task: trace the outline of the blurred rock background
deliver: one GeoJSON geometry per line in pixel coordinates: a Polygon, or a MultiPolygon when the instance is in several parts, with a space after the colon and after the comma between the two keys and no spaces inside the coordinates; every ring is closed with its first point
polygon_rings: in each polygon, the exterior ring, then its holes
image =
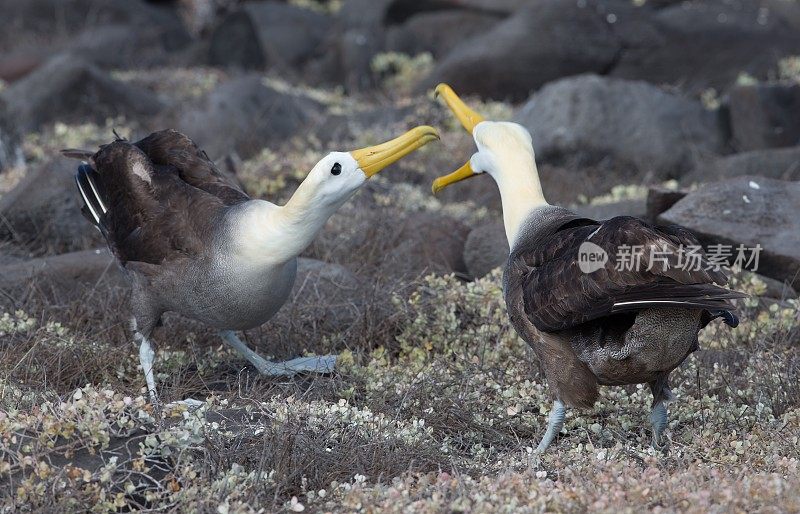
{"type": "MultiPolygon", "coordinates": [[[[739,176],[758,176],[791,182],[800,176],[800,5],[790,0],[700,0],[694,1],[552,0],[488,2],[479,0],[275,1],[199,0],[157,1],[35,0],[0,4],[8,28],[0,37],[0,153],[4,254],[21,258],[81,250],[101,243],[79,219],[69,184],[70,165],[53,153],[59,143],[92,146],[108,139],[111,127],[134,139],[166,126],[182,130],[262,197],[285,199],[315,156],[375,141],[418,122],[456,127],[429,95],[432,86],[444,80],[475,101],[489,117],[517,120],[531,131],[548,199],[602,218],[618,214],[661,216],[662,210],[645,207],[648,186],[687,190],[739,176]]],[[[455,236],[442,247],[414,227],[403,245],[416,256],[402,259],[404,272],[449,271],[469,279],[502,263],[502,253],[470,273],[462,256],[463,244],[481,245],[473,219],[408,217],[421,206],[395,205],[402,219],[455,236]]],[[[433,177],[452,168],[471,154],[469,137],[453,129],[442,143],[383,175],[381,182],[356,201],[350,219],[364,217],[375,197],[399,183],[422,194],[433,177]]],[[[497,223],[500,203],[490,180],[477,180],[424,203],[460,204],[487,223],[497,223]]],[[[704,212],[702,219],[683,221],[709,225],[709,240],[754,241],[759,233],[731,239],[713,229],[726,219],[759,216],[754,206],[732,198],[723,210],[704,212]]],[[[771,228],[789,234],[781,270],[766,270],[775,278],[796,283],[800,264],[798,232],[781,223],[771,228]]],[[[793,198],[779,208],[766,189],[746,190],[791,219],[797,215],[793,198]]],[[[325,237],[344,238],[331,227],[325,237]]]]}
{"type": "MultiPolygon", "coordinates": [[[[531,131],[546,199],[600,219],[623,214],[684,225],[697,233],[705,244],[760,245],[764,248],[758,273],[759,309],[786,309],[800,283],[800,3],[794,0],[161,0],[0,0],[0,313],[26,312],[41,323],[62,322],[83,342],[101,330],[109,353],[95,368],[86,365],[91,351],[50,352],[45,360],[27,351],[39,335],[0,328],[3,367],[18,396],[4,396],[5,407],[44,397],[38,381],[46,375],[48,393],[63,395],[90,382],[129,391],[140,387],[135,370],[112,370],[117,359],[134,354],[126,328],[125,286],[97,234],[81,216],[72,180],[75,164],[57,154],[64,147],[93,148],[112,139],[112,129],[133,140],[169,126],[188,134],[253,196],[283,203],[322,154],[376,143],[422,122],[442,128],[443,138],[380,175],[335,215],[304,256],[293,299],[272,322],[247,334],[250,345],[279,358],[308,352],[345,351],[398,365],[382,356],[413,354],[398,339],[408,327],[423,324],[415,310],[433,289],[429,276],[453,275],[451,287],[465,287],[504,264],[507,250],[496,187],[488,177],[479,177],[431,197],[431,180],[460,166],[474,151],[473,141],[429,94],[438,82],[448,82],[487,118],[518,121],[531,131]]],[[[167,396],[232,394],[242,364],[224,360],[210,371],[186,356],[186,348],[216,349],[214,336],[190,321],[168,316],[159,341],[186,359],[174,361],[176,372],[162,378],[167,396]]],[[[323,386],[322,396],[358,398],[377,378],[354,373],[323,386]]],[[[479,434],[469,444],[511,444],[512,432],[450,417],[479,434]]],[[[794,351],[777,359],[780,381],[798,383],[797,339],[782,338],[794,351]]],[[[738,363],[725,347],[695,364],[706,371],[738,363]]],[[[248,377],[245,389],[252,394],[275,394],[275,383],[248,377]]],[[[799,403],[774,392],[776,417],[799,403]]],[[[466,307],[448,314],[446,323],[483,323],[465,316],[466,307]]],[[[276,499],[299,491],[295,469],[276,499]]],[[[385,398],[381,408],[389,415],[400,404],[385,398]]],[[[535,363],[529,363],[525,376],[536,377],[535,363]]],[[[422,335],[421,348],[438,343],[422,335]]],[[[547,401],[542,390],[532,403],[547,401]]]]}

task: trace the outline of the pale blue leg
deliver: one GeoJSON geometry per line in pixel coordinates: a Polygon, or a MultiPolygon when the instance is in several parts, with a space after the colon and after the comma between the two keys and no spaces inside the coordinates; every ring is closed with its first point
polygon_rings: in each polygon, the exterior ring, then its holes
{"type": "Polygon", "coordinates": [[[663,441],[663,434],[668,422],[668,412],[664,401],[659,401],[653,406],[650,417],[652,428],[652,447],[655,449],[660,450],[664,449],[665,445],[663,441]]]}
{"type": "Polygon", "coordinates": [[[536,453],[542,453],[546,450],[563,427],[565,415],[565,408],[563,404],[560,400],[555,400],[548,419],[548,427],[541,441],[536,449],[536,453]]]}
{"type": "Polygon", "coordinates": [[[302,373],[317,373],[328,374],[334,372],[336,361],[336,355],[301,357],[282,362],[272,362],[268,361],[246,346],[236,335],[233,331],[221,331],[220,335],[227,344],[236,350],[258,370],[261,374],[269,376],[290,376],[302,373]]]}
{"type": "MultiPolygon", "coordinates": [[[[136,331],[135,338],[140,341],[139,352],[140,363],[146,380],[148,390],[152,404],[159,414],[162,410],[162,406],[157,392],[154,373],[155,351],[149,339],[136,331]]],[[[195,409],[204,403],[195,399],[189,399],[173,402],[163,406],[164,408],[169,409],[176,406],[182,405],[190,409],[195,409]]]]}
{"type": "Polygon", "coordinates": [[[155,352],[148,338],[137,332],[134,336],[140,342],[139,351],[140,364],[144,373],[149,394],[153,405],[157,406],[159,402],[155,383],[154,370],[155,352]]]}

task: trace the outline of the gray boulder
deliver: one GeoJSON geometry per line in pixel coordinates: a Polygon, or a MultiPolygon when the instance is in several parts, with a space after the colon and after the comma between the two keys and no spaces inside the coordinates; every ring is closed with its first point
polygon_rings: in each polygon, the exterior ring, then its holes
{"type": "Polygon", "coordinates": [[[659,216],[688,194],[688,190],[674,189],[670,189],[658,186],[648,188],[646,200],[646,218],[651,222],[655,222],[659,216]]]}
{"type": "Polygon", "coordinates": [[[744,245],[748,248],[760,245],[763,249],[759,256],[758,273],[780,280],[788,281],[796,288],[800,283],[800,183],[784,181],[755,176],[744,176],[725,181],[707,184],[683,198],[659,217],[660,221],[685,226],[696,234],[704,244],[744,245]]]}
{"type": "Polygon", "coordinates": [[[76,250],[99,243],[101,239],[89,222],[80,213],[81,204],[73,179],[77,162],[66,159],[58,159],[46,163],[37,168],[30,169],[21,182],[12,190],[0,198],[0,239],[5,240],[12,240],[38,252],[60,252],[76,250]]]}
{"type": "Polygon", "coordinates": [[[769,15],[773,18],[779,19],[781,23],[793,30],[797,31],[800,30],[800,6],[795,2],[787,2],[783,0],[762,0],[761,6],[766,8],[769,15]]]}
{"type": "Polygon", "coordinates": [[[262,2],[247,2],[224,18],[212,34],[209,50],[209,60],[212,65],[239,67],[249,69],[277,68],[283,70],[293,69],[312,57],[324,39],[332,23],[327,16],[310,10],[272,1],[262,2]]]}
{"type": "Polygon", "coordinates": [[[624,216],[645,217],[647,209],[646,201],[642,199],[630,199],[612,202],[602,203],[576,205],[569,208],[581,216],[599,220],[604,220],[619,216],[624,216]]]}
{"type": "Polygon", "coordinates": [[[665,92],[654,86],[643,82],[604,78],[594,75],[582,75],[548,84],[517,111],[514,119],[530,130],[537,156],[544,159],[566,155],[584,154],[590,159],[600,159],[608,156],[634,166],[641,172],[651,173],[658,178],[677,176],[692,168],[699,159],[722,152],[723,138],[716,113],[707,110],[698,102],[665,92]]]}
{"type": "Polygon", "coordinates": [[[109,285],[124,285],[124,278],[113,258],[106,248],[81,251],[46,257],[31,259],[4,265],[0,265],[0,290],[12,291],[34,286],[44,290],[55,290],[73,293],[82,289],[81,286],[94,286],[102,282],[109,285]]]}
{"type": "Polygon", "coordinates": [[[221,157],[235,151],[243,158],[253,155],[265,146],[298,135],[314,123],[322,123],[322,107],[316,102],[303,96],[280,92],[264,84],[259,75],[249,75],[223,84],[203,98],[194,106],[181,106],[173,115],[176,119],[177,128],[191,138],[214,159],[221,157]]]}
{"type": "Polygon", "coordinates": [[[178,52],[168,52],[162,40],[164,33],[164,29],[158,25],[139,26],[127,24],[110,24],[98,26],[89,26],[67,44],[64,51],[90,62],[104,69],[132,69],[167,65],[177,59],[178,52]]]}
{"type": "Polygon", "coordinates": [[[466,34],[480,34],[488,31],[503,18],[494,12],[475,11],[462,9],[450,9],[446,10],[419,13],[412,16],[404,23],[388,26],[386,34],[386,50],[414,55],[429,51],[435,58],[446,55],[451,50],[463,42],[466,34]]]}
{"type": "Polygon", "coordinates": [[[464,8],[480,11],[509,14],[514,12],[527,4],[530,0],[449,0],[451,4],[455,4],[464,8]]]}
{"type": "Polygon", "coordinates": [[[35,71],[18,81],[1,93],[8,104],[10,114],[22,130],[35,130],[50,122],[76,123],[90,121],[102,122],[111,117],[124,116],[131,119],[155,115],[164,107],[162,103],[151,91],[121,82],[86,61],[68,54],[64,54],[53,58],[35,71]]]}
{"type": "Polygon", "coordinates": [[[343,4],[337,19],[340,28],[326,39],[324,46],[328,51],[327,75],[319,78],[321,82],[343,84],[347,90],[363,90],[371,88],[375,83],[371,66],[374,56],[385,48],[385,23],[389,8],[394,0],[348,0],[343,4]]]}
{"type": "Polygon", "coordinates": [[[721,157],[704,166],[700,166],[687,176],[687,180],[701,181],[720,180],[745,175],[754,175],[783,180],[800,180],[800,146],[787,148],[763,150],[758,150],[721,157]]]}
{"type": "Polygon", "coordinates": [[[792,83],[779,83],[777,84],[762,84],[742,85],[732,88],[729,94],[729,103],[731,130],[735,147],[742,151],[791,146],[800,144],[800,84],[792,83]]]}
{"type": "Polygon", "coordinates": [[[662,9],[636,8],[628,4],[626,8],[620,6],[615,31],[624,37],[623,32],[636,34],[636,38],[626,40],[625,48],[610,74],[620,78],[645,80],[652,83],[676,85],[691,93],[698,93],[710,88],[723,91],[735,83],[738,76],[744,72],[763,80],[775,71],[780,58],[797,54],[800,47],[800,31],[793,27],[791,19],[800,15],[800,6],[795,2],[760,0],[744,1],[705,0],[688,2],[677,2],[662,9]]]}
{"type": "Polygon", "coordinates": [[[420,90],[428,89],[440,82],[448,83],[461,93],[504,99],[521,100],[527,98],[530,93],[551,81],[566,76],[589,72],[603,72],[614,62],[621,47],[604,17],[588,4],[582,7],[580,3],[555,0],[542,0],[521,9],[489,31],[471,35],[451,51],[436,67],[430,76],[421,83],[420,90]]]}
{"type": "Polygon", "coordinates": [[[463,258],[470,278],[477,279],[486,275],[496,268],[505,266],[509,255],[509,247],[504,227],[502,222],[494,222],[477,227],[470,231],[464,246],[463,258]]]}
{"type": "Polygon", "coordinates": [[[13,82],[23,77],[41,65],[46,59],[45,51],[40,49],[32,50],[26,50],[5,54],[0,57],[0,79],[8,83],[13,82]]]}
{"type": "Polygon", "coordinates": [[[184,49],[192,40],[176,13],[169,9],[157,8],[139,0],[0,0],[0,11],[3,17],[4,29],[0,34],[0,45],[4,57],[9,55],[28,56],[28,65],[38,65],[31,57],[48,57],[73,46],[76,35],[81,40],[75,47],[94,47],[93,53],[100,50],[104,36],[100,37],[105,25],[125,26],[130,28],[127,48],[123,48],[120,56],[114,55],[122,46],[107,47],[104,59],[115,60],[114,67],[136,66],[144,63],[145,56],[153,56],[184,49]],[[94,33],[99,37],[97,41],[90,41],[87,35],[94,33]]]}
{"type": "Polygon", "coordinates": [[[11,118],[7,113],[5,102],[0,97],[0,172],[10,167],[20,166],[24,164],[19,138],[11,118]]]}
{"type": "Polygon", "coordinates": [[[335,20],[320,48],[320,52],[304,68],[303,72],[306,80],[312,83],[343,85],[349,91],[367,90],[375,86],[376,78],[371,66],[375,55],[388,49],[410,53],[430,51],[438,56],[455,45],[458,31],[464,32],[471,29],[480,30],[485,24],[483,20],[498,20],[508,15],[526,0],[345,0],[335,20]],[[435,33],[434,20],[442,21],[435,33]],[[411,41],[415,37],[420,37],[420,41],[411,41]]]}
{"type": "Polygon", "coordinates": [[[0,56],[0,78],[8,82],[15,82],[40,67],[56,54],[69,54],[105,69],[135,69],[181,63],[186,64],[186,56],[192,49],[182,47],[173,51],[166,50],[164,38],[164,26],[157,24],[149,24],[139,25],[119,22],[110,24],[90,24],[80,31],[78,27],[60,37],[19,44],[0,56]]]}

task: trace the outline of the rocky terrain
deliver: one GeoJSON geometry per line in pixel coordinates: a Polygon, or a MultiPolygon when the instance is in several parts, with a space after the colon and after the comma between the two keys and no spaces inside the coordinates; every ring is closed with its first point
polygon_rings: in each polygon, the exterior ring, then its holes
{"type": "Polygon", "coordinates": [[[0,512],[156,511],[175,512],[641,512],[800,512],[800,173],[800,2],[793,0],[311,0],[271,1],[205,0],[0,0],[0,250],[0,512]],[[439,81],[447,81],[487,118],[518,121],[531,131],[546,199],[599,219],[624,214],[684,225],[707,245],[762,246],[757,272],[740,269],[731,254],[732,286],[752,295],[740,304],[742,323],[735,331],[712,326],[701,335],[701,348],[674,373],[668,452],[650,449],[647,387],[605,388],[595,410],[568,413],[565,431],[544,457],[531,455],[544,429],[550,401],[537,360],[509,325],[501,292],[501,270],[508,252],[495,183],[483,176],[431,196],[431,179],[463,164],[475,145],[430,94],[439,81]],[[154,336],[159,346],[157,378],[164,400],[200,399],[203,407],[157,415],[149,404],[129,327],[126,285],[97,232],[81,216],[72,177],[76,163],[58,155],[62,147],[94,148],[119,134],[134,140],[168,126],[187,133],[253,196],[283,203],[322,154],[371,145],[421,122],[441,128],[443,138],[380,174],[335,215],[303,257],[291,300],[270,323],[244,334],[249,345],[274,359],[326,353],[340,354],[335,375],[278,380],[261,377],[203,325],[169,314],[154,336]]]}

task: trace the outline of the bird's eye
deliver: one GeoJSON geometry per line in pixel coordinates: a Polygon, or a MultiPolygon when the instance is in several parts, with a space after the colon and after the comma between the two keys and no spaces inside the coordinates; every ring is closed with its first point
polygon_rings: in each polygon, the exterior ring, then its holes
{"type": "Polygon", "coordinates": [[[331,169],[331,174],[334,175],[338,175],[341,173],[342,169],[340,163],[339,164],[338,162],[334,164],[331,169]]]}

